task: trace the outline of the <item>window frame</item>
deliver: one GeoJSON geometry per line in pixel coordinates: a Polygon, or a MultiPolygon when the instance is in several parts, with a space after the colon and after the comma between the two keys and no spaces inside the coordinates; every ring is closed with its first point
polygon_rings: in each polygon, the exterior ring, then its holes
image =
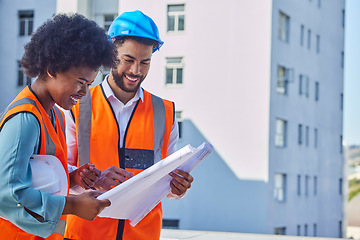
{"type": "Polygon", "coordinates": [[[297,195],[300,196],[301,196],[301,176],[299,173],[297,176],[297,195]]]}
{"type": "Polygon", "coordinates": [[[176,110],[175,113],[176,119],[178,123],[178,127],[179,137],[180,140],[183,136],[183,122],[182,113],[183,111],[176,110]]]}
{"type": "Polygon", "coordinates": [[[112,13],[108,14],[103,14],[103,27],[107,32],[112,22],[116,19],[117,15],[115,12],[115,14],[111,14],[112,13]],[[112,17],[112,20],[106,20],[107,17],[112,17]]]}
{"type": "Polygon", "coordinates": [[[307,49],[310,50],[311,48],[311,36],[312,32],[311,34],[311,29],[308,29],[307,34],[308,32],[307,39],[307,49]]]}
{"type": "Polygon", "coordinates": [[[185,31],[185,16],[186,18],[185,9],[185,3],[179,3],[177,4],[167,4],[167,22],[166,31],[169,33],[180,33],[185,31]],[[181,7],[182,5],[183,9],[184,10],[172,11],[170,9],[171,7],[175,7],[176,6],[181,7]],[[173,30],[169,28],[170,24],[170,18],[173,17],[174,17],[174,21],[173,30]],[[182,15],[183,17],[183,29],[179,29],[179,24],[180,20],[179,20],[182,15]]]}
{"type": "Polygon", "coordinates": [[[18,13],[19,31],[19,35],[20,37],[31,36],[34,30],[34,10],[19,10],[18,13]]]}
{"type": "Polygon", "coordinates": [[[274,199],[279,202],[285,202],[286,200],[286,174],[282,173],[275,173],[274,178],[274,199]]]}
{"type": "Polygon", "coordinates": [[[309,175],[306,175],[305,178],[305,195],[306,197],[309,196],[309,185],[310,179],[309,175]]]}
{"type": "Polygon", "coordinates": [[[305,26],[302,24],[301,23],[300,30],[300,46],[304,46],[304,42],[305,38],[304,40],[305,34],[305,26]]]}
{"type": "Polygon", "coordinates": [[[32,83],[32,78],[29,77],[25,74],[23,69],[20,63],[20,61],[17,61],[18,68],[17,71],[18,72],[17,79],[17,86],[20,87],[25,86],[32,83]],[[26,79],[26,83],[25,81],[26,79]]]}
{"type": "Polygon", "coordinates": [[[303,132],[302,128],[303,126],[302,124],[298,124],[298,145],[302,145],[303,141],[303,132]]]}
{"type": "Polygon", "coordinates": [[[319,101],[319,83],[317,80],[315,83],[315,95],[314,93],[315,97],[314,95],[315,101],[319,101]]]}
{"type": "Polygon", "coordinates": [[[276,123],[275,130],[275,146],[281,148],[283,148],[287,146],[286,141],[287,143],[287,121],[283,119],[279,118],[276,118],[275,125],[276,123]],[[281,126],[278,125],[281,124],[281,126]],[[280,128],[282,129],[279,129],[280,128]]]}
{"type": "Polygon", "coordinates": [[[184,83],[184,57],[166,57],[165,72],[165,86],[182,86],[184,83]],[[172,81],[170,82],[168,82],[168,70],[172,70],[172,81]],[[178,82],[178,70],[181,70],[181,82],[178,82]],[[176,61],[178,59],[181,61],[177,62],[170,62],[172,61],[176,61]]]}
{"type": "Polygon", "coordinates": [[[320,53],[320,36],[318,33],[316,36],[316,53],[320,53]]]}
{"type": "Polygon", "coordinates": [[[274,229],[274,235],[286,235],[286,227],[278,227],[274,229]]]}
{"type": "Polygon", "coordinates": [[[282,11],[279,11],[279,22],[278,33],[278,37],[280,40],[285,42],[288,43],[290,42],[290,16],[286,14],[282,11]]]}
{"type": "Polygon", "coordinates": [[[278,66],[277,64],[277,76],[276,91],[278,94],[287,95],[288,95],[288,87],[290,79],[290,69],[284,66],[279,64],[278,66]]]}

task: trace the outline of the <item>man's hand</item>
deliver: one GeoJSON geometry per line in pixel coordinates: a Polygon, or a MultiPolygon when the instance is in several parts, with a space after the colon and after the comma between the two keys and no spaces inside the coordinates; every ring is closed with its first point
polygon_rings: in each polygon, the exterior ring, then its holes
{"type": "Polygon", "coordinates": [[[90,163],[86,163],[76,170],[71,173],[70,174],[70,179],[72,179],[72,182],[76,182],[71,184],[71,187],[76,184],[80,186],[85,189],[89,189],[93,187],[98,180],[101,174],[101,171],[96,168],[94,164],[90,163]]]}
{"type": "Polygon", "coordinates": [[[134,176],[134,174],[123,169],[118,167],[113,166],[101,172],[101,174],[94,186],[94,188],[100,191],[106,191],[111,190],[112,186],[116,186],[120,184],[130,178],[134,176]]]}
{"type": "Polygon", "coordinates": [[[170,182],[171,192],[176,195],[180,196],[186,192],[191,186],[191,184],[193,181],[194,180],[192,176],[188,173],[182,170],[178,169],[177,168],[174,172],[170,172],[169,174],[172,178],[173,177],[172,181],[170,182]]]}

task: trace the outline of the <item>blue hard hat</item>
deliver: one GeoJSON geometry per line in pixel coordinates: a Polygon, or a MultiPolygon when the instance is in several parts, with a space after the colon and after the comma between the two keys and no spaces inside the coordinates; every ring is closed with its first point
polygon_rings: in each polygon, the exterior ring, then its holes
{"type": "Polygon", "coordinates": [[[124,12],[113,21],[109,28],[108,33],[108,38],[112,39],[119,36],[132,36],[141,37],[145,38],[152,39],[158,42],[153,51],[154,52],[160,49],[164,42],[159,38],[159,32],[157,27],[154,21],[149,17],[140,11],[136,10],[131,12],[124,12]]]}

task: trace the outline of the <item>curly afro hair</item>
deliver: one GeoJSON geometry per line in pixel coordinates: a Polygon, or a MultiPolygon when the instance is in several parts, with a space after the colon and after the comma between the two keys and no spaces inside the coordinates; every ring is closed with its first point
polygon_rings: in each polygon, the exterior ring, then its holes
{"type": "Polygon", "coordinates": [[[79,14],[59,14],[48,20],[35,31],[32,36],[30,42],[25,45],[25,52],[21,60],[21,64],[27,76],[32,77],[40,76],[48,72],[55,77],[57,73],[66,71],[73,67],[89,67],[90,69],[97,70],[102,66],[107,67],[113,67],[116,58],[113,44],[108,41],[105,30],[99,27],[95,22],[90,20],[79,14]]]}

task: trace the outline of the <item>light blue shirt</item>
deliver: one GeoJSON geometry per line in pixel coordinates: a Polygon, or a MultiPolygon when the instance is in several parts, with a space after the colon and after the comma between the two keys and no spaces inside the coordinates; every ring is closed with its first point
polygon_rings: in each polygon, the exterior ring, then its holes
{"type": "Polygon", "coordinates": [[[8,220],[20,228],[29,233],[42,237],[46,237],[53,233],[65,206],[65,197],[52,195],[48,193],[37,190],[31,187],[32,183],[32,175],[29,161],[31,154],[38,154],[39,143],[40,127],[37,118],[30,113],[19,113],[5,123],[0,133],[0,174],[1,178],[0,185],[0,216],[8,220]],[[43,218],[43,222],[36,219],[24,209],[26,208],[39,215],[43,218]]]}

